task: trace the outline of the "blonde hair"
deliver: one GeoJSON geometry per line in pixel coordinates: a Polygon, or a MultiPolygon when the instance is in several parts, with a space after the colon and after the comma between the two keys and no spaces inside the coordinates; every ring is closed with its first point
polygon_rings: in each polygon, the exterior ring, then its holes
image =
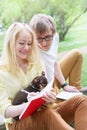
{"type": "Polygon", "coordinates": [[[36,33],[40,33],[41,34],[45,32],[49,29],[51,29],[53,34],[55,34],[56,30],[56,25],[53,18],[49,15],[43,14],[37,14],[35,15],[34,15],[30,21],[30,23],[29,23],[31,27],[36,33]]]}
{"type": "Polygon", "coordinates": [[[6,33],[4,46],[3,47],[3,51],[1,57],[1,65],[7,66],[9,71],[15,75],[20,69],[18,65],[15,52],[15,48],[14,45],[16,44],[16,40],[18,35],[21,31],[26,31],[30,33],[32,37],[32,47],[31,54],[28,55],[27,60],[30,62],[28,63],[33,63],[38,62],[39,65],[40,63],[40,59],[38,50],[37,46],[36,39],[35,35],[31,28],[30,29],[29,25],[17,22],[15,23],[13,23],[8,29],[6,33]],[[36,58],[37,56],[37,60],[36,58]]]}

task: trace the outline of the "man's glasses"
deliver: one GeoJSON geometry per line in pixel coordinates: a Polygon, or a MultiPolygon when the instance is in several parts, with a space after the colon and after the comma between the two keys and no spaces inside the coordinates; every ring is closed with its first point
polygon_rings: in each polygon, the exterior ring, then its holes
{"type": "Polygon", "coordinates": [[[49,41],[53,40],[53,35],[48,35],[42,38],[37,38],[37,40],[40,44],[41,43],[44,41],[42,40],[49,41]]]}

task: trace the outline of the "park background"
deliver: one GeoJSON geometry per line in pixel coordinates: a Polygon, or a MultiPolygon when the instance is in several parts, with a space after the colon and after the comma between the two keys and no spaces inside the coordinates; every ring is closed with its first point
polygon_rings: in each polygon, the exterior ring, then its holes
{"type": "Polygon", "coordinates": [[[87,0],[0,0],[0,53],[2,52],[2,48],[4,40],[4,37],[6,30],[10,24],[11,24],[15,21],[23,22],[24,23],[29,23],[29,21],[33,15],[39,13],[43,13],[51,15],[54,19],[56,23],[57,29],[58,34],[59,32],[60,42],[58,51],[59,55],[58,59],[65,55],[65,53],[66,53],[72,49],[80,49],[83,54],[83,58],[82,75],[82,84],[83,86],[87,86],[87,0]]]}

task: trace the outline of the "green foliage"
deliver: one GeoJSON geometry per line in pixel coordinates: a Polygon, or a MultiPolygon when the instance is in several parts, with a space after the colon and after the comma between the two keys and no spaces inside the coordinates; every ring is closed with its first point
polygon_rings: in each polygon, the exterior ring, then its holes
{"type": "Polygon", "coordinates": [[[0,0],[0,21],[4,23],[5,27],[8,27],[12,22],[17,21],[28,22],[29,24],[29,21],[34,14],[39,13],[45,13],[51,15],[55,19],[57,26],[57,30],[60,36],[60,40],[64,40],[65,37],[68,31],[76,20],[77,20],[84,11],[85,10],[87,10],[87,0],[49,0],[43,0],[45,1],[39,0],[4,0],[0,0]]]}
{"type": "Polygon", "coordinates": [[[69,29],[73,24],[80,16],[83,12],[87,10],[87,0],[5,0],[1,0],[0,3],[0,21],[2,21],[4,23],[5,27],[8,27],[12,22],[17,21],[28,22],[29,24],[29,21],[34,14],[39,13],[45,13],[50,15],[53,16],[57,24],[57,31],[58,31],[60,36],[60,40],[64,40],[65,37],[69,29]]]}
{"type": "Polygon", "coordinates": [[[0,53],[1,53],[4,41],[4,34],[0,34],[0,53]]]}
{"type": "Polygon", "coordinates": [[[2,0],[1,6],[2,10],[1,8],[2,12],[2,14],[0,11],[1,15],[1,19],[5,26],[6,27],[10,26],[8,25],[15,21],[17,21],[19,16],[21,15],[21,11],[19,5],[14,1],[9,0],[5,0],[4,5],[2,0]]]}
{"type": "Polygon", "coordinates": [[[55,13],[56,11],[55,16],[56,14],[55,20],[57,24],[57,29],[60,35],[60,40],[64,40],[64,38],[67,33],[69,29],[73,24],[80,16],[84,11],[86,7],[87,9],[87,5],[84,9],[83,6],[85,1],[83,0],[62,0],[62,3],[61,0],[58,0],[59,4],[60,2],[59,7],[57,3],[55,6],[55,13]]]}
{"type": "Polygon", "coordinates": [[[64,41],[62,42],[60,42],[60,46],[59,47],[60,49],[58,50],[62,51],[66,51],[74,48],[80,48],[84,46],[87,46],[87,21],[86,23],[87,19],[87,13],[86,13],[80,17],[77,22],[75,22],[68,32],[66,36],[64,41]]]}

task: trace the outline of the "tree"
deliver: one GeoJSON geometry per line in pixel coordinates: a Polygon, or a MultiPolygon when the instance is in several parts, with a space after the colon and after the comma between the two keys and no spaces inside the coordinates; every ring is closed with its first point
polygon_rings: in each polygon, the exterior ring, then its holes
{"type": "Polygon", "coordinates": [[[34,14],[39,13],[45,13],[51,15],[55,20],[57,27],[57,31],[58,31],[60,36],[60,40],[64,40],[65,37],[68,31],[71,27],[81,15],[87,11],[87,0],[49,0],[43,0],[45,1],[39,0],[5,0],[1,0],[0,3],[0,19],[2,20],[6,27],[10,26],[8,25],[15,21],[20,21],[29,23],[29,21],[34,14]]]}
{"type": "Polygon", "coordinates": [[[50,4],[49,8],[50,6],[50,11],[49,11],[52,16],[53,16],[55,20],[57,25],[57,29],[59,33],[60,37],[60,40],[64,40],[65,37],[67,33],[70,28],[78,19],[81,15],[87,11],[87,0],[61,0],[63,1],[59,0],[51,0],[50,4]]]}

